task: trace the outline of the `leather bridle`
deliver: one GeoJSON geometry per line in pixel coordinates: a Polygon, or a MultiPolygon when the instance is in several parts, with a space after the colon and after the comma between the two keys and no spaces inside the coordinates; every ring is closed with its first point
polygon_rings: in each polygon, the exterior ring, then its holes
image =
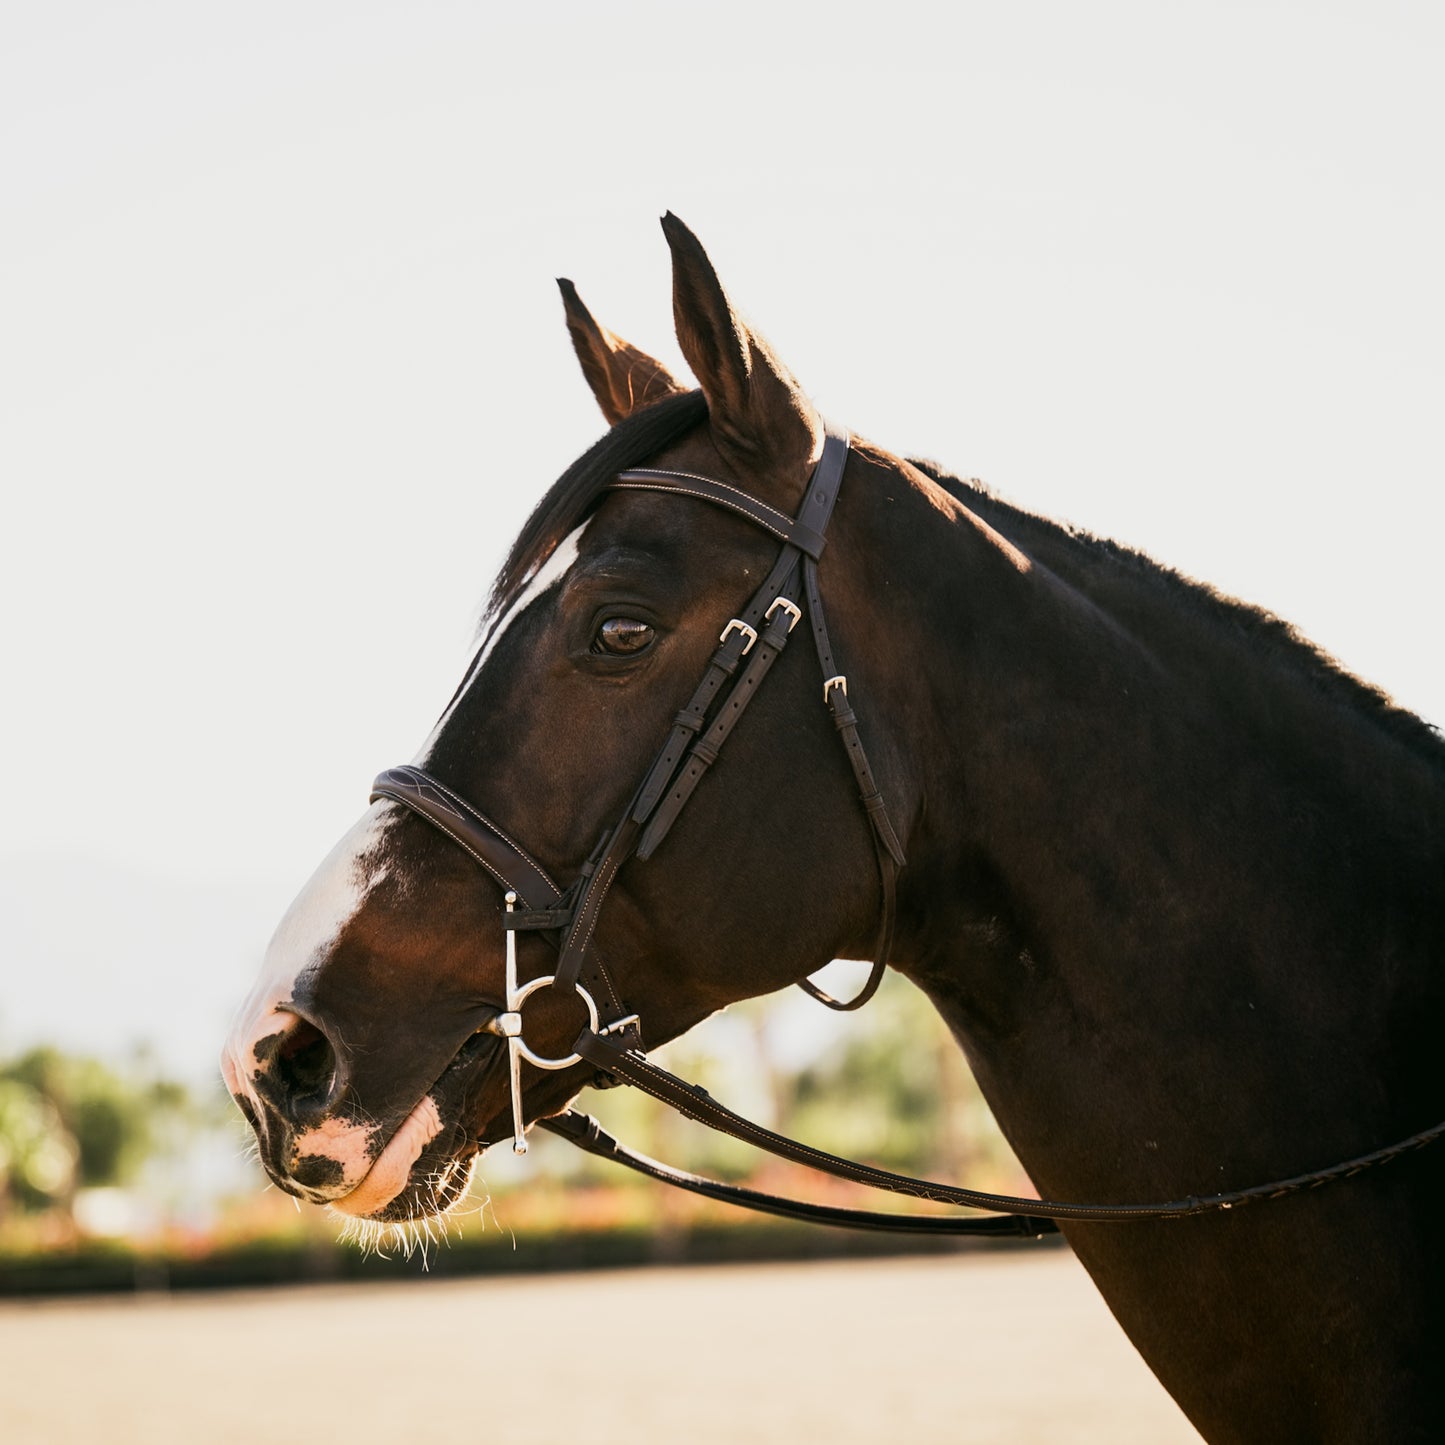
{"type": "Polygon", "coordinates": [[[507,1053],[514,1151],[527,1152],[520,1071],[523,1059],[544,1070],[561,1070],[585,1061],[596,1068],[598,1085],[631,1084],[688,1117],[776,1155],[847,1180],[919,1199],[991,1212],[989,1218],[908,1215],[839,1208],[786,1199],[684,1173],[626,1149],[589,1116],[573,1110],[535,1122],[579,1147],[675,1186],[751,1209],[815,1223],[910,1233],[1039,1236],[1057,1230],[1056,1220],[1112,1221],[1187,1217],[1314,1188],[1412,1152],[1445,1135],[1445,1122],[1397,1143],[1319,1171],[1242,1190],[1150,1204],[1077,1204],[1000,1195],[901,1176],[825,1153],[750,1122],[645,1057],[638,1014],[628,1012],[594,940],[601,909],[620,869],[630,858],[647,859],[658,849],[779,657],[806,611],[821,670],[822,695],[852,767],[871,832],[881,891],[881,920],[871,973],[856,997],[840,1002],[806,978],[799,985],[833,1009],[861,1008],[879,987],[891,951],[897,874],[906,860],[860,738],[846,675],[838,669],[825,620],[817,569],[849,451],[848,437],[829,428],[798,513],[792,518],[724,482],[681,471],[641,468],[621,472],[609,487],[692,497],[742,516],[780,540],[778,557],[745,608],[724,627],[706,670],[618,821],[606,832],[572,884],[562,890],[509,834],[436,777],[412,765],[389,769],[373,782],[371,800],[390,799],[424,818],[464,849],[505,890],[506,996],[480,1029],[500,1037],[507,1053]],[[522,1039],[522,1007],[529,997],[547,987],[579,996],[589,1020],[565,1058],[540,1056],[522,1039]],[[517,983],[516,934],[538,932],[560,951],[554,973],[517,983]]]}

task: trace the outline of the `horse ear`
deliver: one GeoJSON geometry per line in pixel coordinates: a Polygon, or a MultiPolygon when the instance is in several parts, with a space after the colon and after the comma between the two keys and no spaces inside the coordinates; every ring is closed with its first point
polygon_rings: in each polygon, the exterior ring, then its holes
{"type": "Polygon", "coordinates": [[[669,211],[661,221],[673,257],[673,296],[676,333],[684,356],[699,381],[708,403],[711,427],[721,450],[744,453],[743,461],[769,456],[791,471],[793,463],[810,466],[820,452],[824,426],[789,371],[779,362],[766,342],[740,318],[730,302],[703,247],[688,228],[669,211]]]}
{"type": "Polygon", "coordinates": [[[582,301],[570,279],[558,278],[569,332],[585,377],[609,424],[613,426],[636,409],[686,389],[661,363],[600,325],[582,301]]]}

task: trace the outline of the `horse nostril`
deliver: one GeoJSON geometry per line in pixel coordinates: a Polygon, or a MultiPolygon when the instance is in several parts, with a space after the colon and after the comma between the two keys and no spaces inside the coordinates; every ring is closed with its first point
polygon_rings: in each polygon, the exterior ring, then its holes
{"type": "Polygon", "coordinates": [[[273,1067],[291,1102],[293,1109],[324,1104],[331,1094],[337,1071],[337,1059],[331,1044],[323,1032],[304,1018],[299,1020],[276,1050],[273,1067]]]}

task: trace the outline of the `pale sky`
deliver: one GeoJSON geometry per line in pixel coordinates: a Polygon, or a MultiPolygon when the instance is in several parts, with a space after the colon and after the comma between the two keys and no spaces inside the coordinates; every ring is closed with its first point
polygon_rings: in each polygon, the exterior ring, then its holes
{"type": "Polygon", "coordinates": [[[477,607],[506,544],[543,489],[603,427],[571,355],[552,278],[569,274],[604,323],[677,365],[659,213],[672,208],[699,233],[734,296],[829,414],[866,437],[983,477],[1015,501],[1119,538],[1282,615],[1427,719],[1445,722],[1445,675],[1439,665],[1445,218],[1445,13],[1436,3],[795,5],[175,3],[7,5],[0,26],[0,477],[4,481],[5,801],[0,811],[0,1054],[43,1036],[115,1050],[144,1035],[179,1068],[203,1069],[285,903],[362,807],[374,772],[412,756],[462,671],[477,607]]]}

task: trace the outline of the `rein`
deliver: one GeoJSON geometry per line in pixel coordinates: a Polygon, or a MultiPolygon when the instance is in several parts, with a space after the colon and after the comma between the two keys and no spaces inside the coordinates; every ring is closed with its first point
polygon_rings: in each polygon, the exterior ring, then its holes
{"type": "Polygon", "coordinates": [[[504,889],[506,944],[505,1002],[481,1028],[503,1040],[508,1064],[514,1152],[527,1152],[520,1069],[523,1059],[542,1070],[561,1070],[585,1061],[597,1070],[597,1086],[628,1083],[699,1123],[785,1159],[873,1188],[937,1203],[990,1212],[982,1218],[899,1214],[816,1205],[687,1174],[625,1148],[588,1115],[573,1110],[535,1122],[584,1150],[671,1185],[753,1210],[819,1224],[917,1234],[1037,1237],[1057,1231],[1057,1220],[1100,1222],[1182,1218],[1303,1192],[1388,1162],[1445,1137],[1445,1121],[1395,1144],[1314,1172],[1241,1190],[1146,1204],[1071,1203],[995,1194],[899,1175],[820,1151],[749,1121],[645,1057],[638,1013],[627,1011],[593,938],[602,906],[621,866],[633,856],[645,861],[660,846],[781,653],[806,610],[821,670],[823,698],[853,770],[870,828],[881,890],[880,928],[869,978],[855,998],[839,1002],[807,978],[799,986],[832,1009],[860,1008],[878,990],[891,950],[896,909],[896,876],[906,860],[858,733],[846,675],[838,671],[824,616],[817,569],[850,447],[847,436],[830,429],[796,517],[790,517],[728,484],[686,472],[641,468],[623,471],[610,486],[691,497],[731,511],[774,535],[781,544],[775,563],[740,615],[728,621],[702,678],[623,812],[565,891],[506,832],[437,778],[412,765],[389,769],[373,782],[371,800],[390,799],[426,819],[465,850],[504,889]],[[565,1058],[540,1056],[523,1041],[521,1008],[533,994],[549,987],[577,993],[589,1020],[565,1058]],[[517,983],[516,934],[537,931],[560,951],[554,973],[517,983]]]}

